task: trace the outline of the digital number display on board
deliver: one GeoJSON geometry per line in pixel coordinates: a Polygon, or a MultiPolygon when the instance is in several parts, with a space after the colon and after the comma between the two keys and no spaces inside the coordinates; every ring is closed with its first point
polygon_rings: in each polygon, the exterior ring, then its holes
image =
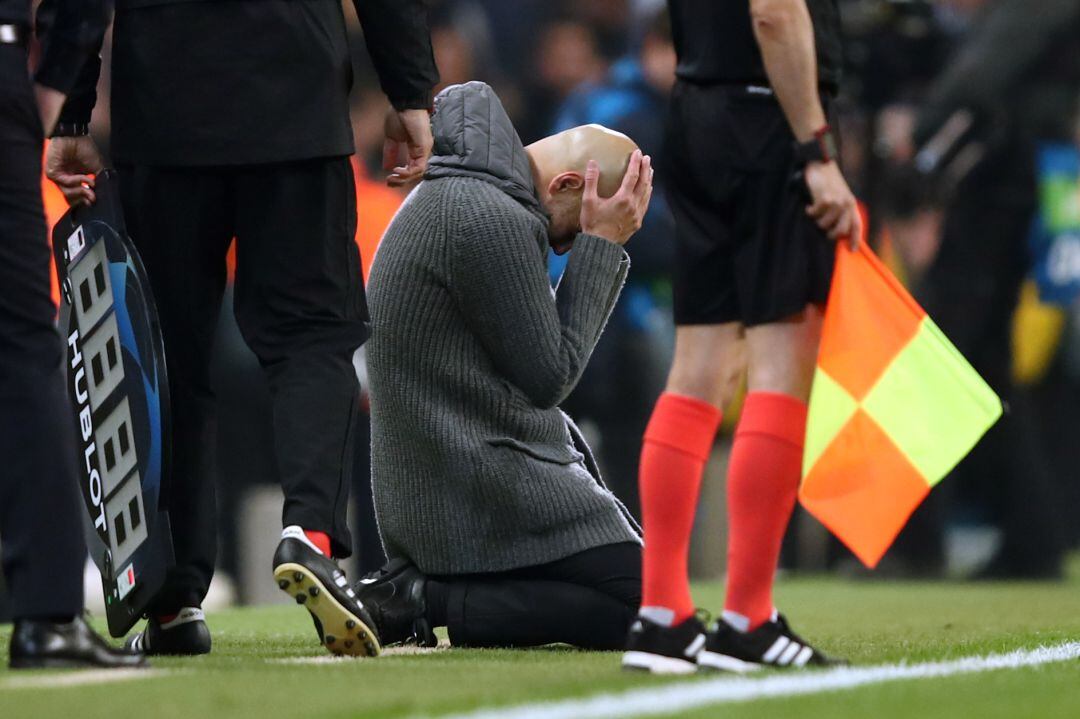
{"type": "Polygon", "coordinates": [[[161,335],[148,279],[132,243],[126,238],[114,173],[106,171],[96,179],[97,200],[92,206],[73,209],[60,220],[53,232],[54,253],[61,292],[59,328],[67,343],[66,364],[69,391],[75,415],[80,486],[86,509],[88,545],[102,575],[110,633],[122,637],[136,622],[159,587],[172,560],[167,514],[159,507],[163,480],[168,464],[168,388],[161,335]]]}

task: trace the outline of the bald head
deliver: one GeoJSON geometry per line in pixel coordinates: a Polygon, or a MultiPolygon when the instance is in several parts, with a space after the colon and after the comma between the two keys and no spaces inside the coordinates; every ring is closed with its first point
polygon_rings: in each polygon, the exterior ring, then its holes
{"type": "Polygon", "coordinates": [[[600,171],[598,195],[605,198],[614,195],[621,183],[631,155],[637,146],[630,137],[597,124],[590,124],[575,127],[540,140],[525,148],[533,164],[537,188],[542,192],[555,178],[564,173],[574,173],[583,178],[588,160],[594,160],[598,163],[600,171]]]}
{"type": "Polygon", "coordinates": [[[550,242],[557,252],[565,251],[572,243],[574,237],[580,229],[580,216],[587,164],[591,159],[599,165],[598,196],[607,199],[617,192],[622,182],[632,154],[638,147],[628,136],[596,124],[575,127],[543,139],[524,148],[530,160],[537,196],[550,218],[548,229],[550,242]]]}

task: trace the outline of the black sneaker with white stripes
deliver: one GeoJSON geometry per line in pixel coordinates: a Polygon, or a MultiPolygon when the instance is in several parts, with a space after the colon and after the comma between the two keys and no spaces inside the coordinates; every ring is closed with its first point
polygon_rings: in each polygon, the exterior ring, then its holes
{"type": "Polygon", "coordinates": [[[376,656],[382,651],[374,623],[363,604],[348,585],[345,574],[333,560],[323,554],[305,537],[299,527],[288,527],[284,532],[273,559],[273,573],[280,589],[293,597],[311,613],[321,643],[334,655],[365,656],[376,656]]]}
{"type": "Polygon", "coordinates": [[[698,667],[695,659],[706,643],[705,626],[697,616],[691,616],[678,625],[667,627],[641,617],[636,618],[629,632],[626,651],[623,656],[622,665],[624,669],[648,671],[655,674],[686,674],[695,672],[698,667]]]}
{"type": "Polygon", "coordinates": [[[718,621],[710,630],[704,647],[697,657],[697,662],[702,668],[739,673],[751,672],[766,667],[789,668],[841,665],[846,662],[830,659],[809,644],[791,629],[783,615],[777,614],[775,618],[748,632],[740,632],[722,620],[718,621]]]}
{"type": "Polygon", "coordinates": [[[128,650],[150,655],[165,655],[188,656],[207,654],[211,651],[212,642],[203,611],[200,607],[183,607],[174,617],[167,621],[154,617],[150,618],[142,632],[128,639],[125,645],[128,650]]]}

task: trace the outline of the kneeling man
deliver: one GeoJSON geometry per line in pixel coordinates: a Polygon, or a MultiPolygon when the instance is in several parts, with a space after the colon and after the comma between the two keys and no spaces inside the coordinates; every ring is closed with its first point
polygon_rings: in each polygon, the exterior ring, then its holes
{"type": "Polygon", "coordinates": [[[433,119],[434,149],[425,178],[400,209],[376,254],[368,287],[373,326],[367,354],[371,388],[373,490],[380,529],[390,562],[380,573],[365,578],[354,588],[373,616],[382,641],[434,643],[433,627],[447,625],[452,645],[527,646],[561,642],[597,649],[620,649],[640,600],[640,538],[632,519],[602,483],[586,444],[558,405],[576,385],[619,294],[630,263],[622,246],[639,227],[651,194],[652,164],[628,137],[597,126],[578,127],[524,148],[497,97],[488,85],[474,82],[445,89],[437,99],[433,119]],[[553,293],[547,274],[548,247],[572,252],[559,288],[553,293]]]}

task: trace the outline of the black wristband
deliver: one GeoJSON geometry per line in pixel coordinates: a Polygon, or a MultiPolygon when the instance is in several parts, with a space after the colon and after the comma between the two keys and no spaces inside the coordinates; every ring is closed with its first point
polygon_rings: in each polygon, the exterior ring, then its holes
{"type": "Polygon", "coordinates": [[[836,160],[838,155],[836,139],[829,125],[825,125],[815,133],[813,139],[804,143],[796,143],[794,148],[796,159],[801,168],[812,162],[827,163],[836,160]]]}
{"type": "Polygon", "coordinates": [[[50,137],[81,137],[89,135],[89,123],[58,122],[50,137]]]}

